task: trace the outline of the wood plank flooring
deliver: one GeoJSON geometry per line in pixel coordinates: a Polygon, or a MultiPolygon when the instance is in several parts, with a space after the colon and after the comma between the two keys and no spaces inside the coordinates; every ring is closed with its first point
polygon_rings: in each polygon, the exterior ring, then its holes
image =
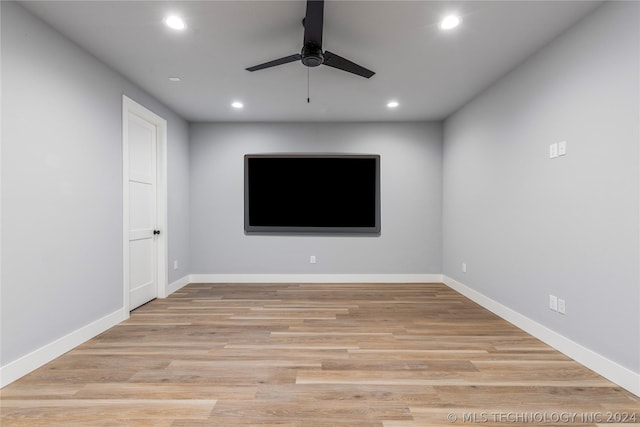
{"type": "Polygon", "coordinates": [[[620,388],[441,284],[190,284],[164,300],[155,300],[132,313],[131,318],[0,391],[1,426],[146,426],[171,427],[228,426],[315,426],[385,427],[529,424],[564,425],[595,425],[607,422],[640,422],[640,398],[620,388]]]}

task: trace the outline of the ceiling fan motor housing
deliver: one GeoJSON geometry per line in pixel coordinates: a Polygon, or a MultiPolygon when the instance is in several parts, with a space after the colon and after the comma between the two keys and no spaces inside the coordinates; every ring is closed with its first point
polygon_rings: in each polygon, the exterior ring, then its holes
{"type": "Polygon", "coordinates": [[[316,67],[320,65],[324,62],[324,57],[321,48],[313,45],[309,45],[307,46],[303,46],[301,53],[302,61],[303,64],[308,67],[316,67]]]}

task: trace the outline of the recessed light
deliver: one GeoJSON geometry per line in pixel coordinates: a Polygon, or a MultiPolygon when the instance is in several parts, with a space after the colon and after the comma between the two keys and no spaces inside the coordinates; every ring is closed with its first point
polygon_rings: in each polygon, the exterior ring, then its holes
{"type": "Polygon", "coordinates": [[[171,28],[177,30],[182,30],[185,28],[185,24],[183,20],[179,17],[175,15],[171,15],[171,16],[166,17],[165,22],[166,25],[171,28]]]}
{"type": "Polygon", "coordinates": [[[457,15],[447,15],[440,23],[440,29],[444,30],[448,30],[452,29],[456,27],[460,24],[461,20],[457,15]]]}
{"type": "Polygon", "coordinates": [[[390,108],[397,108],[399,106],[399,102],[397,101],[390,101],[387,103],[387,107],[390,108]]]}
{"type": "Polygon", "coordinates": [[[232,102],[231,106],[236,109],[242,109],[244,107],[243,103],[238,101],[233,101],[235,102],[232,102]]]}
{"type": "Polygon", "coordinates": [[[177,77],[169,77],[168,80],[172,82],[180,82],[181,80],[181,78],[177,77]]]}

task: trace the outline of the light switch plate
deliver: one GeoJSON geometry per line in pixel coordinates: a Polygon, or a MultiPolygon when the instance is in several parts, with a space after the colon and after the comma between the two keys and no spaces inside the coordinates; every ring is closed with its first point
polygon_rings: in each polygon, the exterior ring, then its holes
{"type": "Polygon", "coordinates": [[[560,141],[558,144],[558,156],[565,156],[567,153],[567,142],[565,141],[560,141]]]}

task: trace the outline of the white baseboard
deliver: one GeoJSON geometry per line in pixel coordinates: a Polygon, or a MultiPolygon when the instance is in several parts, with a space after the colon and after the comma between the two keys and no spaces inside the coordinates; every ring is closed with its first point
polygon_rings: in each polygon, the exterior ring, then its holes
{"type": "Polygon", "coordinates": [[[183,287],[190,283],[192,283],[191,275],[185,275],[185,276],[173,282],[167,286],[166,296],[167,294],[167,296],[177,291],[183,287]]]}
{"type": "Polygon", "coordinates": [[[69,351],[126,319],[128,312],[122,308],[62,337],[18,359],[0,367],[0,388],[9,384],[69,351]]]}
{"type": "Polygon", "coordinates": [[[443,277],[441,274],[192,274],[190,278],[191,283],[442,283],[443,277]]]}
{"type": "Polygon", "coordinates": [[[442,280],[446,285],[521,329],[611,381],[640,397],[640,374],[622,366],[554,331],[531,319],[509,308],[457,281],[445,275],[442,280]]]}

